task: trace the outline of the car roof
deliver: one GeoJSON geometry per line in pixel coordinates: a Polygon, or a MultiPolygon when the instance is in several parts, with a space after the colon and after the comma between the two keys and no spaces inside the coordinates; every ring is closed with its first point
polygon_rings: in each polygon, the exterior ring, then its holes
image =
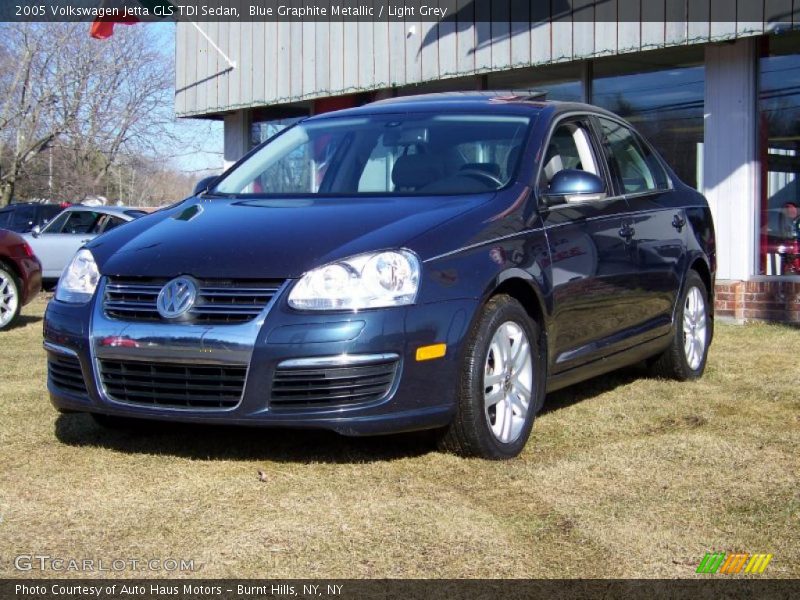
{"type": "Polygon", "coordinates": [[[104,206],[92,206],[76,205],[64,209],[64,212],[97,212],[124,217],[130,217],[130,212],[138,210],[130,207],[104,206]]]}
{"type": "Polygon", "coordinates": [[[374,114],[388,114],[400,112],[420,112],[465,110],[479,112],[504,113],[528,113],[535,115],[547,109],[554,115],[569,112],[585,112],[615,116],[613,113],[592,105],[582,103],[546,100],[546,92],[531,90],[492,90],[490,91],[471,91],[436,93],[397,97],[381,100],[358,107],[322,114],[310,118],[314,120],[346,116],[360,116],[374,114]]]}
{"type": "Polygon", "coordinates": [[[0,208],[0,210],[4,211],[16,208],[27,207],[59,208],[60,209],[62,208],[59,204],[47,202],[14,202],[0,208]]]}

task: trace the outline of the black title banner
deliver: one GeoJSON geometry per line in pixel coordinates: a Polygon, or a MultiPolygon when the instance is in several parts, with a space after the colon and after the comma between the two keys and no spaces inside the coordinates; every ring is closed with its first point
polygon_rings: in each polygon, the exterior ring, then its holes
{"type": "Polygon", "coordinates": [[[202,22],[333,21],[387,22],[392,20],[430,22],[525,22],[533,24],[551,22],[722,22],[800,27],[800,3],[790,1],[754,0],[425,0],[3,0],[0,10],[0,22],[86,22],[102,19],[113,21],[141,21],[178,20],[202,22]]]}
{"type": "Polygon", "coordinates": [[[0,597],[4,600],[166,600],[267,600],[310,599],[321,600],[403,600],[426,599],[492,600],[572,598],[636,599],[640,598],[649,600],[670,599],[717,600],[721,598],[757,598],[761,600],[787,600],[798,597],[800,582],[791,580],[734,579],[726,576],[692,580],[186,580],[73,579],[69,580],[0,580],[0,597]]]}

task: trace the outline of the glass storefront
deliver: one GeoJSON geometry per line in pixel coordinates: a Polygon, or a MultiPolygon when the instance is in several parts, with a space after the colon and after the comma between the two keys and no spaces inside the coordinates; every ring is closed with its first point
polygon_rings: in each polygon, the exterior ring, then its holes
{"type": "Polygon", "coordinates": [[[488,74],[488,89],[546,91],[548,100],[579,102],[583,101],[583,90],[580,66],[574,63],[567,65],[559,65],[519,69],[504,72],[492,73],[488,74]]]}
{"type": "Polygon", "coordinates": [[[800,36],[792,36],[764,38],[759,68],[760,151],[762,174],[759,272],[764,275],[800,275],[800,187],[798,183],[800,172],[800,52],[800,36]]]}
{"type": "Polygon", "coordinates": [[[691,48],[638,54],[599,60],[594,63],[592,87],[592,103],[605,108],[627,119],[655,146],[684,182],[698,189],[702,189],[702,147],[704,136],[704,118],[705,71],[702,48],[691,48]]]}

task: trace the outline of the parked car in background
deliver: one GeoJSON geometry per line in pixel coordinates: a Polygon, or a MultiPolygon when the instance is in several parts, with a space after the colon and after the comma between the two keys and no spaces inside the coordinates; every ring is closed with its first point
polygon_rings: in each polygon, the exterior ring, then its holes
{"type": "Polygon", "coordinates": [[[143,211],[122,207],[96,207],[72,206],[64,211],[40,230],[36,228],[30,233],[25,235],[25,239],[31,246],[42,264],[43,276],[44,280],[57,280],[70,259],[79,248],[97,236],[145,214],[143,211]]]}
{"type": "Polygon", "coordinates": [[[0,330],[7,328],[13,323],[19,314],[22,307],[30,302],[37,295],[41,288],[41,266],[27,242],[18,234],[14,232],[0,229],[0,330]]]}
{"type": "Polygon", "coordinates": [[[21,233],[27,233],[33,230],[37,227],[43,227],[67,207],[71,205],[67,203],[58,204],[44,203],[14,203],[0,209],[0,229],[5,229],[21,233]]]}
{"type": "Polygon", "coordinates": [[[200,182],[194,196],[88,243],[70,262],[47,309],[44,331],[49,364],[48,388],[57,409],[92,413],[101,424],[124,424],[126,418],[264,426],[325,428],[353,436],[437,428],[442,449],[496,460],[516,456],[524,447],[547,392],[644,360],[657,375],[685,381],[702,376],[713,331],[714,228],[705,197],[681,181],[631,124],[600,108],[515,94],[464,93],[399,98],[305,119],[258,147],[221,176],[200,182]]]}

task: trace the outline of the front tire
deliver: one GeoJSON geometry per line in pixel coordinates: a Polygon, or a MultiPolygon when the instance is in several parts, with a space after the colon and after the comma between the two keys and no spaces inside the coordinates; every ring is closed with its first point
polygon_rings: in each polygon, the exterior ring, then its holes
{"type": "Polygon", "coordinates": [[[10,327],[18,317],[21,307],[21,298],[19,284],[15,276],[4,266],[0,264],[0,330],[10,327]]]}
{"type": "Polygon", "coordinates": [[[440,449],[465,456],[473,456],[495,460],[509,459],[518,455],[524,447],[530,435],[536,413],[541,409],[544,398],[544,363],[539,346],[539,326],[530,317],[518,301],[506,295],[497,295],[484,306],[466,344],[461,371],[456,416],[440,437],[440,449]]]}
{"type": "Polygon", "coordinates": [[[710,339],[711,325],[708,314],[708,294],[705,284],[695,271],[690,271],[687,277],[683,292],[676,311],[676,326],[670,346],[652,361],[650,369],[653,374],[658,377],[683,381],[699,379],[703,374],[705,369],[710,339]]]}

